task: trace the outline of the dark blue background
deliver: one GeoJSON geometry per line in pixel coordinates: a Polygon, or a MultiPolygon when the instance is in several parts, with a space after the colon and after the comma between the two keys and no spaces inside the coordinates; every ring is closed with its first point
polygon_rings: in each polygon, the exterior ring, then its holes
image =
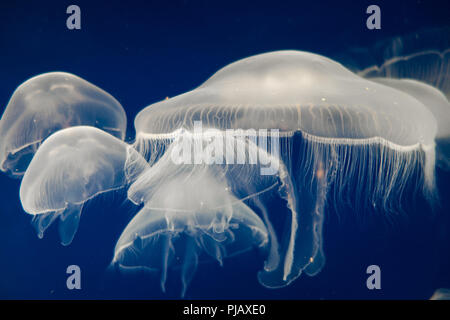
{"type": "MultiPolygon", "coordinates": [[[[128,139],[133,140],[133,120],[137,112],[150,103],[193,89],[220,68],[234,61],[254,54],[281,49],[294,49],[310,51],[333,57],[353,47],[371,48],[378,41],[424,28],[449,25],[449,1],[298,1],[291,2],[271,1],[104,1],[14,1],[0,3],[0,111],[5,107],[14,89],[31,76],[50,71],[65,71],[74,73],[108,91],[123,104],[129,119],[128,139]],[[382,30],[369,31],[366,27],[366,9],[369,4],[379,4],[382,14],[382,30]],[[71,4],[80,5],[82,15],[82,30],[71,31],[66,28],[66,7],[71,4]]],[[[416,202],[405,207],[409,219],[388,227],[381,219],[370,219],[363,224],[356,221],[352,212],[341,212],[342,221],[331,208],[327,213],[324,235],[327,264],[318,276],[311,278],[303,276],[288,288],[268,291],[257,283],[256,272],[262,267],[257,253],[226,261],[223,269],[213,264],[201,265],[187,294],[186,298],[271,298],[275,299],[428,298],[437,287],[450,287],[450,246],[449,223],[450,174],[438,170],[437,174],[441,203],[433,219],[430,208],[416,195],[416,202]],[[382,290],[370,291],[366,288],[366,267],[371,264],[380,265],[382,272],[382,290]]],[[[177,298],[179,289],[161,295],[157,286],[140,278],[128,279],[104,273],[111,259],[114,244],[135,209],[124,201],[124,195],[119,192],[102,196],[88,204],[82,216],[80,229],[71,247],[61,247],[54,227],[40,241],[30,226],[30,218],[22,210],[18,197],[19,181],[0,176],[0,298],[143,298],[156,297],[177,298]],[[66,290],[66,266],[76,264],[82,268],[82,291],[66,290]]],[[[275,203],[272,210],[279,209],[275,203]]]]}

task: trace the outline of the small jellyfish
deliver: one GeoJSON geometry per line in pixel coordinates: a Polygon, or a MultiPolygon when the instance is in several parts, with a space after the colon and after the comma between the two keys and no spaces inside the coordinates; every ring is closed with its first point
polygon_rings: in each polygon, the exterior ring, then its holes
{"type": "Polygon", "coordinates": [[[13,94],[6,108],[0,121],[0,169],[11,176],[20,178],[24,173],[31,159],[41,143],[55,131],[65,128],[80,125],[87,125],[99,128],[122,140],[125,136],[126,126],[126,115],[120,103],[108,93],[88,82],[72,74],[61,72],[52,72],[39,75],[28,80],[19,86],[13,94]]]}
{"type": "Polygon", "coordinates": [[[414,79],[432,86],[438,89],[445,94],[448,100],[450,97],[450,26],[440,27],[427,28],[404,35],[386,39],[376,42],[371,48],[356,48],[348,50],[338,61],[342,61],[359,75],[368,78],[373,78],[378,77],[400,79],[414,79]]]}
{"type": "MultiPolygon", "coordinates": [[[[252,209],[246,204],[245,200],[237,197],[230,179],[235,176],[231,171],[238,169],[219,164],[204,164],[177,163],[172,156],[178,144],[184,144],[178,139],[170,147],[163,157],[136,180],[128,191],[128,198],[137,203],[144,202],[144,207],[126,227],[116,245],[112,265],[117,265],[121,270],[142,269],[153,272],[159,276],[162,290],[165,291],[168,268],[180,270],[183,297],[193,277],[198,264],[204,257],[211,257],[222,265],[224,258],[234,256],[255,248],[265,248],[269,241],[269,232],[264,223],[252,209]]],[[[241,170],[240,175],[246,175],[241,170]]]]}
{"type": "Polygon", "coordinates": [[[379,78],[377,77],[400,79],[414,79],[428,84],[442,91],[447,98],[450,98],[450,48],[443,51],[433,50],[427,50],[415,52],[404,56],[395,56],[387,60],[380,66],[372,66],[358,72],[359,75],[368,78],[379,78]]]}
{"type": "MultiPolygon", "coordinates": [[[[266,287],[274,288],[287,286],[304,272],[312,277],[323,268],[325,261],[322,237],[322,230],[328,195],[333,200],[360,204],[384,213],[388,219],[398,211],[405,188],[413,184],[413,188],[422,189],[431,200],[434,193],[435,143],[437,125],[434,116],[423,103],[403,92],[362,78],[331,59],[307,52],[293,51],[280,51],[253,56],[228,65],[217,72],[197,89],[154,104],[142,110],[135,119],[136,137],[135,147],[153,164],[162,154],[180,129],[194,131],[195,123],[200,122],[206,127],[223,131],[256,130],[279,130],[280,161],[286,169],[286,173],[279,172],[280,176],[288,177],[292,183],[286,184],[281,196],[286,202],[286,228],[276,232],[279,244],[277,265],[267,263],[258,280],[266,287]]],[[[274,210],[265,206],[272,220],[285,213],[281,208],[274,210]]]]}
{"type": "Polygon", "coordinates": [[[135,180],[140,173],[149,165],[131,146],[109,134],[97,128],[86,126],[77,126],[58,131],[45,140],[36,153],[24,175],[20,188],[20,199],[24,210],[29,214],[33,215],[33,223],[38,233],[39,238],[43,237],[44,232],[55,219],[60,218],[59,225],[59,232],[62,245],[70,244],[77,230],[82,209],[84,203],[98,194],[121,188],[135,180]]]}

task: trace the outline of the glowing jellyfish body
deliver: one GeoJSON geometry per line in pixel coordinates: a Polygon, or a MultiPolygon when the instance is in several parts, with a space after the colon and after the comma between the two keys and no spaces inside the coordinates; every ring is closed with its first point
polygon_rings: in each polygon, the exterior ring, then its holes
{"type": "MultiPolygon", "coordinates": [[[[291,215],[284,232],[278,235],[280,244],[278,265],[267,267],[259,275],[260,282],[267,287],[282,287],[294,280],[303,272],[313,276],[322,269],[325,261],[322,246],[322,228],[327,195],[332,185],[339,198],[350,198],[371,206],[393,211],[409,178],[419,171],[421,175],[424,189],[431,193],[434,183],[436,120],[430,111],[419,101],[405,93],[360,77],[330,59],[306,52],[282,51],[259,55],[238,61],[220,70],[202,85],[195,90],[152,105],[141,111],[135,119],[136,133],[136,148],[153,162],[170,141],[178,129],[192,130],[198,120],[205,126],[221,130],[278,129],[281,143],[281,160],[285,164],[292,183],[285,191],[285,198],[291,215]],[[302,148],[298,147],[296,139],[303,139],[302,148]]],[[[271,216],[280,214],[280,212],[270,212],[271,216]]]]}
{"type": "Polygon", "coordinates": [[[126,114],[118,101],[106,92],[90,83],[72,74],[60,72],[52,72],[43,74],[29,79],[18,87],[12,96],[0,121],[0,169],[14,177],[22,177],[31,159],[42,141],[56,131],[68,127],[80,125],[87,125],[97,127],[123,140],[125,136],[126,126],[126,114]]]}
{"type": "Polygon", "coordinates": [[[83,203],[101,193],[120,188],[131,182],[147,167],[147,163],[133,148],[122,141],[103,131],[93,127],[85,126],[78,126],[58,131],[45,140],[32,160],[23,178],[20,188],[20,200],[25,211],[34,216],[34,222],[40,238],[44,232],[55,219],[60,218],[59,229],[62,245],[70,244],[77,230],[83,203]]]}
{"type": "Polygon", "coordinates": [[[112,264],[117,265],[122,269],[143,269],[152,271],[160,275],[161,285],[164,292],[168,269],[177,267],[181,270],[182,296],[191,281],[202,255],[210,256],[222,265],[224,258],[240,254],[256,247],[261,249],[269,243],[268,231],[262,220],[244,203],[244,199],[239,199],[233,191],[232,185],[227,177],[232,169],[227,166],[207,164],[174,163],[172,151],[183,142],[174,142],[163,157],[136,180],[128,191],[128,198],[137,203],[144,203],[144,207],[133,219],[124,230],[116,246],[112,264]]]}

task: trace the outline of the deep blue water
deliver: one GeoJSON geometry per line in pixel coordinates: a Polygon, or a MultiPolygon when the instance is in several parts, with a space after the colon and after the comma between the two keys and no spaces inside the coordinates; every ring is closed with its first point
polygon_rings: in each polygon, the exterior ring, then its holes
{"type": "MultiPolygon", "coordinates": [[[[139,110],[152,103],[187,91],[199,85],[220,68],[236,60],[258,53],[283,49],[305,50],[334,58],[352,48],[369,48],[381,40],[422,29],[449,25],[449,1],[377,1],[382,13],[382,30],[370,31],[365,26],[365,8],[374,1],[335,1],[251,2],[169,1],[109,1],[104,3],[89,1],[72,1],[38,2],[16,1],[0,5],[0,110],[4,109],[14,89],[29,77],[49,71],[65,71],[73,73],[101,87],[120,101],[128,115],[128,141],[134,138],[133,119],[139,110]],[[66,9],[69,4],[78,4],[82,12],[82,30],[70,31],[65,27],[66,9]]],[[[356,299],[429,298],[436,288],[450,286],[450,173],[437,170],[437,182],[441,201],[434,213],[421,196],[410,195],[411,200],[404,207],[407,218],[387,227],[383,217],[369,217],[363,224],[355,216],[371,213],[354,213],[349,207],[340,211],[340,220],[333,208],[328,208],[324,229],[324,243],[327,262],[322,272],[313,278],[303,276],[285,289],[269,290],[257,284],[256,273],[262,266],[262,258],[255,252],[225,261],[224,269],[213,263],[200,266],[185,298],[356,299]],[[380,265],[382,272],[382,289],[370,291],[366,287],[366,267],[373,264],[380,265]]],[[[180,290],[175,286],[163,296],[157,284],[144,277],[127,278],[104,273],[112,257],[115,241],[137,208],[126,202],[124,192],[104,195],[88,203],[82,216],[80,228],[70,247],[60,246],[55,226],[49,229],[44,239],[39,240],[30,224],[30,217],[22,211],[18,194],[20,182],[0,174],[0,298],[164,298],[177,298],[180,290]],[[72,264],[80,265],[82,272],[82,291],[66,289],[66,267],[72,264]]],[[[270,210],[283,212],[282,204],[274,202],[270,210]]]]}

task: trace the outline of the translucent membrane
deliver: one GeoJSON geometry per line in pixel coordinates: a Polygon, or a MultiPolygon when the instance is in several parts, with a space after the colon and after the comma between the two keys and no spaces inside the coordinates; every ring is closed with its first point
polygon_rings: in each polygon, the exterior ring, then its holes
{"type": "MultiPolygon", "coordinates": [[[[303,272],[315,276],[322,268],[325,261],[322,240],[322,228],[328,194],[333,192],[335,200],[354,202],[384,211],[387,217],[398,211],[405,188],[412,184],[414,189],[422,189],[432,199],[434,190],[435,140],[438,129],[435,117],[421,101],[402,91],[363,78],[351,72],[338,63],[319,55],[296,51],[279,51],[255,56],[238,61],[220,70],[197,89],[150,106],[141,111],[135,119],[136,137],[135,147],[154,165],[181,130],[194,131],[197,122],[225,133],[229,130],[248,130],[253,131],[279,129],[280,168],[279,175],[282,181],[281,197],[285,199],[289,214],[284,230],[276,233],[276,252],[259,275],[260,282],[267,287],[282,287],[293,281],[303,272]]],[[[259,206],[273,218],[286,212],[271,209],[264,201],[259,206]]]]}
{"type": "MultiPolygon", "coordinates": [[[[220,161],[218,153],[213,151],[214,161],[208,161],[207,151],[201,154],[202,158],[195,163],[195,154],[191,153],[197,143],[206,149],[225,136],[218,131],[210,131],[207,138],[194,136],[188,132],[180,133],[162,157],[133,183],[128,192],[129,199],[136,203],[143,203],[144,207],[127,226],[116,245],[113,263],[118,265],[122,270],[143,269],[153,271],[160,276],[162,289],[164,290],[169,267],[181,271],[182,294],[183,296],[202,257],[208,256],[216,260],[222,265],[224,258],[243,253],[255,247],[262,248],[268,245],[270,232],[261,219],[245,202],[271,191],[277,191],[282,188],[282,184],[276,176],[259,176],[259,165],[228,164],[220,161]],[[189,152],[189,157],[180,153],[182,147],[189,152]]],[[[234,138],[223,140],[223,150],[243,146],[246,153],[260,152],[246,141],[234,138]]],[[[272,244],[275,248],[271,250],[276,258],[276,244],[272,244]]],[[[260,157],[266,157],[267,153],[261,152],[260,157]]]]}
{"type": "Polygon", "coordinates": [[[20,200],[25,211],[34,216],[33,223],[41,239],[45,231],[53,221],[60,217],[59,230],[62,244],[66,245],[70,244],[77,230],[83,204],[90,199],[101,193],[120,188],[134,181],[137,177],[148,165],[144,159],[129,145],[109,134],[96,128],[87,126],[79,126],[61,130],[55,133],[45,140],[32,160],[23,178],[20,188],[20,200]]]}
{"type": "Polygon", "coordinates": [[[125,113],[119,102],[106,92],[90,83],[72,74],[60,72],[53,72],[39,75],[28,80],[19,86],[13,94],[0,121],[0,169],[13,177],[21,177],[24,173],[35,152],[44,139],[56,131],[65,128],[80,125],[87,125],[97,127],[123,140],[125,136],[127,122],[125,113]]]}

